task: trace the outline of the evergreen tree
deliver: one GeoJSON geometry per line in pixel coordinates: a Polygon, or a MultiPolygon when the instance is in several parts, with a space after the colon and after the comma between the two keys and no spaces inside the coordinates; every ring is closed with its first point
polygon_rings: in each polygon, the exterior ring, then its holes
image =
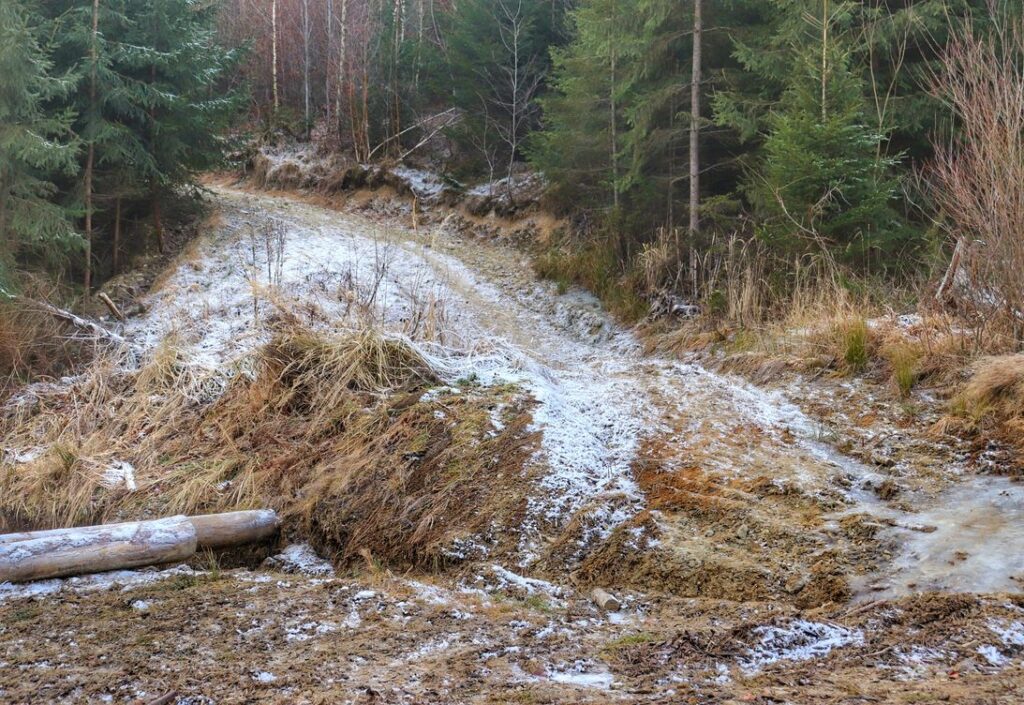
{"type": "Polygon", "coordinates": [[[557,39],[561,20],[552,3],[545,0],[463,0],[450,17],[450,28],[446,53],[449,64],[452,103],[465,112],[458,136],[485,161],[490,177],[511,175],[514,163],[524,155],[526,137],[538,125],[539,111],[537,103],[549,65],[549,49],[557,39]]]}
{"type": "Polygon", "coordinates": [[[87,250],[83,270],[87,289],[91,283],[94,264],[117,258],[121,248],[122,213],[130,211],[136,218],[152,215],[155,236],[162,247],[161,201],[167,193],[192,182],[194,175],[218,161],[223,149],[220,134],[238,101],[231,92],[219,94],[216,88],[235,57],[217,45],[213,31],[213,10],[189,0],[50,0],[42,4],[50,22],[51,54],[56,70],[75,76],[70,92],[47,103],[48,111],[70,110],[75,116],[72,127],[83,145],[79,159],[79,180],[60,179],[64,205],[81,213],[87,250]]]}
{"type": "MultiPolygon", "coordinates": [[[[191,0],[131,0],[126,10],[132,21],[125,31],[119,62],[126,80],[136,87],[141,119],[131,125],[147,153],[148,159],[139,163],[147,168],[138,175],[144,178],[156,235],[162,249],[161,201],[163,194],[192,183],[199,173],[218,164],[224,152],[223,132],[240,104],[240,95],[234,92],[219,93],[217,88],[225,73],[237,64],[238,54],[217,45],[214,28],[215,10],[212,6],[198,6],[191,0]]],[[[132,193],[121,173],[120,193],[132,193]]]]}
{"type": "Polygon", "coordinates": [[[556,202],[568,207],[617,210],[626,181],[627,162],[624,158],[623,133],[627,126],[626,111],[631,101],[631,86],[625,77],[633,73],[641,50],[640,39],[630,31],[630,8],[626,0],[586,0],[569,14],[574,39],[568,46],[553,50],[552,90],[542,99],[544,129],[532,136],[529,153],[532,164],[545,174],[551,185],[551,195],[556,202]]]}
{"type": "Polygon", "coordinates": [[[891,206],[898,185],[891,171],[896,159],[880,156],[879,147],[885,136],[867,121],[862,81],[850,70],[848,54],[836,47],[828,49],[825,55],[806,53],[777,109],[770,115],[760,168],[751,175],[750,192],[755,203],[769,219],[762,231],[781,249],[803,252],[825,247],[847,259],[862,260],[871,248],[888,248],[902,227],[891,206]]]}
{"type": "Polygon", "coordinates": [[[44,111],[44,101],[58,98],[65,87],[65,82],[49,74],[51,67],[38,42],[36,33],[20,0],[5,0],[0,5],[0,292],[11,287],[8,271],[17,256],[27,253],[52,258],[81,246],[81,239],[75,232],[65,210],[52,200],[57,188],[50,179],[51,174],[69,174],[75,169],[74,144],[69,138],[70,116],[66,111],[44,111]]]}

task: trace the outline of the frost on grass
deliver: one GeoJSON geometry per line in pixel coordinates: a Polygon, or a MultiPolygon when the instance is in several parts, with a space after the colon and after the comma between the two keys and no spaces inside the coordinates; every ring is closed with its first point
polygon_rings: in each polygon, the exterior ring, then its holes
{"type": "Polygon", "coordinates": [[[332,577],[336,574],[333,565],[316,554],[312,547],[307,544],[290,544],[281,553],[267,558],[264,564],[265,568],[291,574],[301,574],[316,577],[332,577]]]}
{"type": "Polygon", "coordinates": [[[835,649],[863,645],[865,635],[859,630],[851,630],[835,624],[820,623],[803,620],[795,620],[785,627],[763,626],[755,629],[754,633],[760,637],[759,643],[748,650],[747,656],[739,662],[745,672],[754,673],[766,666],[781,661],[803,661],[826,657],[835,649]]]}
{"type": "Polygon", "coordinates": [[[137,491],[137,486],[135,478],[135,469],[133,465],[125,461],[112,461],[104,470],[102,474],[103,485],[109,488],[123,488],[130,492],[137,491]]]}
{"type": "Polygon", "coordinates": [[[126,591],[151,585],[165,580],[186,577],[194,577],[204,574],[184,565],[166,569],[121,570],[62,579],[54,579],[15,584],[9,583],[0,583],[0,603],[8,600],[55,595],[63,591],[79,594],[108,590],[117,590],[126,591]]]}

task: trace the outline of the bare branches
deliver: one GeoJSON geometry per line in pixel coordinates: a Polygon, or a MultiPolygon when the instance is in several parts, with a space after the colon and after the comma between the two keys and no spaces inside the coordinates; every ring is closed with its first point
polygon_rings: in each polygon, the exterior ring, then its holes
{"type": "Polygon", "coordinates": [[[945,223],[953,239],[970,243],[961,247],[961,271],[952,273],[952,282],[968,289],[967,303],[983,314],[1004,313],[1013,323],[1019,337],[1024,337],[1024,236],[1021,226],[1024,221],[1024,41],[1024,23],[1009,20],[992,5],[995,30],[987,36],[977,36],[969,22],[962,23],[955,38],[949,44],[932,79],[932,93],[949,107],[957,121],[958,135],[948,143],[936,139],[936,157],[928,172],[934,197],[946,219],[945,223]]]}

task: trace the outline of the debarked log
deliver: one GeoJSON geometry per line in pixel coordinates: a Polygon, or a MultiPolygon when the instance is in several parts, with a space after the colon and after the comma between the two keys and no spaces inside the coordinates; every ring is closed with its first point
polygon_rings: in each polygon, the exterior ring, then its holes
{"type": "MultiPolygon", "coordinates": [[[[196,529],[198,549],[231,547],[260,542],[272,538],[281,524],[274,510],[248,510],[227,513],[187,517],[196,529]]],[[[101,525],[68,529],[57,529],[4,534],[0,534],[0,546],[11,543],[66,534],[72,532],[87,534],[107,531],[115,527],[132,526],[141,522],[128,522],[121,524],[101,525]]]]}
{"type": "Polygon", "coordinates": [[[165,519],[75,528],[16,533],[0,535],[0,582],[12,582],[91,573],[165,563],[187,559],[199,549],[219,549],[261,542],[276,535],[280,521],[273,510],[252,510],[219,514],[165,519]]]}
{"type": "Polygon", "coordinates": [[[0,582],[18,582],[62,577],[168,563],[187,559],[195,553],[197,545],[196,529],[188,517],[181,516],[159,520],[94,527],[89,530],[68,529],[45,536],[7,543],[0,546],[0,582]]]}

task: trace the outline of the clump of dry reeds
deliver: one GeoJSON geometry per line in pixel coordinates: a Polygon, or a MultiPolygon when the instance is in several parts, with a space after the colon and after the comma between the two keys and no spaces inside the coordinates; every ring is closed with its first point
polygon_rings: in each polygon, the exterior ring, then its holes
{"type": "Polygon", "coordinates": [[[975,363],[971,377],[951,402],[950,416],[939,423],[939,430],[946,432],[954,430],[976,434],[983,438],[991,437],[1006,444],[1016,451],[1018,461],[1024,466],[1024,353],[984,358],[975,363]]]}

